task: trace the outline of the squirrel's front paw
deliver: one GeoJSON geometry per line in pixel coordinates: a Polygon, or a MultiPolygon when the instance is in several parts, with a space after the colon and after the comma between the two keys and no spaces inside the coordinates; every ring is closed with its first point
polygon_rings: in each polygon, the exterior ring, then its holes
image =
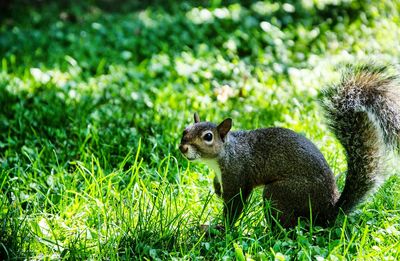
{"type": "Polygon", "coordinates": [[[216,194],[218,197],[222,197],[222,192],[221,185],[218,181],[214,180],[214,190],[216,194]]]}

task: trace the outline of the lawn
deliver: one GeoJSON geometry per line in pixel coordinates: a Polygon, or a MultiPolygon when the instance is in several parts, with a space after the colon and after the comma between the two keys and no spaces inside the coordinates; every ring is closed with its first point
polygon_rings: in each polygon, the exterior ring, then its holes
{"type": "MultiPolygon", "coordinates": [[[[157,260],[292,260],[338,260],[349,259],[400,260],[400,178],[394,175],[372,196],[348,216],[341,216],[332,227],[309,227],[301,223],[293,229],[270,230],[264,218],[260,191],[255,191],[243,217],[235,230],[204,235],[198,225],[222,223],[222,203],[215,195],[212,188],[213,171],[199,163],[190,163],[180,154],[178,147],[183,129],[193,121],[193,112],[198,112],[202,119],[218,122],[227,117],[233,118],[233,130],[277,126],[289,128],[305,135],[320,148],[336,175],[346,171],[346,163],[343,149],[328,128],[318,101],[322,89],[338,80],[342,64],[374,61],[385,64],[398,64],[400,56],[400,2],[387,0],[220,1],[151,1],[150,5],[142,1],[38,1],[18,0],[1,7],[0,20],[0,259],[157,260]]],[[[399,173],[394,160],[386,171],[390,174],[399,173]]],[[[338,181],[342,188],[343,177],[338,181]]]]}

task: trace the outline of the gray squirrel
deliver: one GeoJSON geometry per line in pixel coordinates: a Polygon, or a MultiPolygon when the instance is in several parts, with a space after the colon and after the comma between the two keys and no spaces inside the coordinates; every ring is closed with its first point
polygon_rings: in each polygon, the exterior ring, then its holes
{"type": "Polygon", "coordinates": [[[179,149],[188,160],[204,162],[215,171],[214,186],[216,194],[224,199],[224,216],[228,224],[233,225],[242,212],[245,203],[254,187],[264,186],[263,196],[264,200],[270,200],[273,214],[282,225],[288,227],[296,225],[298,218],[310,218],[310,213],[315,224],[326,226],[334,221],[341,210],[345,213],[350,212],[386,176],[383,170],[385,152],[399,149],[400,119],[400,84],[398,76],[390,73],[386,66],[362,65],[359,66],[347,66],[342,75],[340,83],[326,89],[323,93],[322,105],[331,129],[344,148],[347,161],[347,172],[343,191],[339,194],[334,175],[323,155],[315,145],[305,137],[289,129],[274,127],[243,131],[231,131],[232,119],[227,118],[218,125],[208,122],[201,122],[197,112],[194,116],[195,123],[184,130],[179,149]]]}

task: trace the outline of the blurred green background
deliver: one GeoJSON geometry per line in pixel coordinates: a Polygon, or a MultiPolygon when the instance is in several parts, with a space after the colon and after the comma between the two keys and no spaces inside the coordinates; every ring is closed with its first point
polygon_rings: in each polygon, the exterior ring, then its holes
{"type": "Polygon", "coordinates": [[[314,258],[399,257],[399,235],[398,216],[399,182],[397,178],[365,208],[384,209],[371,220],[370,211],[364,210],[352,223],[349,236],[341,226],[325,230],[318,237],[308,234],[302,242],[294,229],[265,239],[264,222],[258,213],[256,223],[246,222],[244,229],[255,240],[230,241],[224,237],[213,239],[202,239],[200,232],[191,230],[198,224],[220,216],[221,201],[208,199],[211,176],[207,168],[199,164],[190,165],[180,154],[177,148],[183,128],[192,122],[192,113],[198,111],[202,119],[217,122],[228,116],[233,117],[234,129],[281,126],[299,131],[315,142],[327,158],[336,174],[345,170],[345,162],[341,147],[327,129],[317,101],[321,89],[338,79],[341,66],[346,63],[374,62],[398,64],[400,56],[400,1],[307,0],[293,1],[40,1],[16,0],[0,3],[0,219],[0,255],[9,258],[135,258],[163,259],[178,258],[241,258],[271,258],[314,258]],[[395,231],[391,237],[378,234],[383,223],[395,231]],[[170,191],[169,200],[158,202],[160,191],[170,191]],[[360,242],[351,241],[352,237],[360,236],[378,233],[360,242]],[[374,240],[381,236],[381,251],[376,250],[374,240]],[[154,206],[154,212],[146,212],[140,204],[154,206]],[[168,207],[172,209],[167,216],[155,215],[168,207]],[[341,249],[346,247],[346,240],[351,242],[344,254],[341,249]]]}

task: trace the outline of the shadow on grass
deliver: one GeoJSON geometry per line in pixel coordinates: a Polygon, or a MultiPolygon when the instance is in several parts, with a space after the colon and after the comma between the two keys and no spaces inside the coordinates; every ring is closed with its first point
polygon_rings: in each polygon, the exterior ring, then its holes
{"type": "Polygon", "coordinates": [[[26,224],[25,219],[21,219],[17,208],[8,208],[5,206],[0,205],[0,209],[4,212],[0,214],[0,258],[3,260],[14,260],[25,259],[29,258],[31,252],[29,244],[31,237],[29,229],[26,224]]]}

